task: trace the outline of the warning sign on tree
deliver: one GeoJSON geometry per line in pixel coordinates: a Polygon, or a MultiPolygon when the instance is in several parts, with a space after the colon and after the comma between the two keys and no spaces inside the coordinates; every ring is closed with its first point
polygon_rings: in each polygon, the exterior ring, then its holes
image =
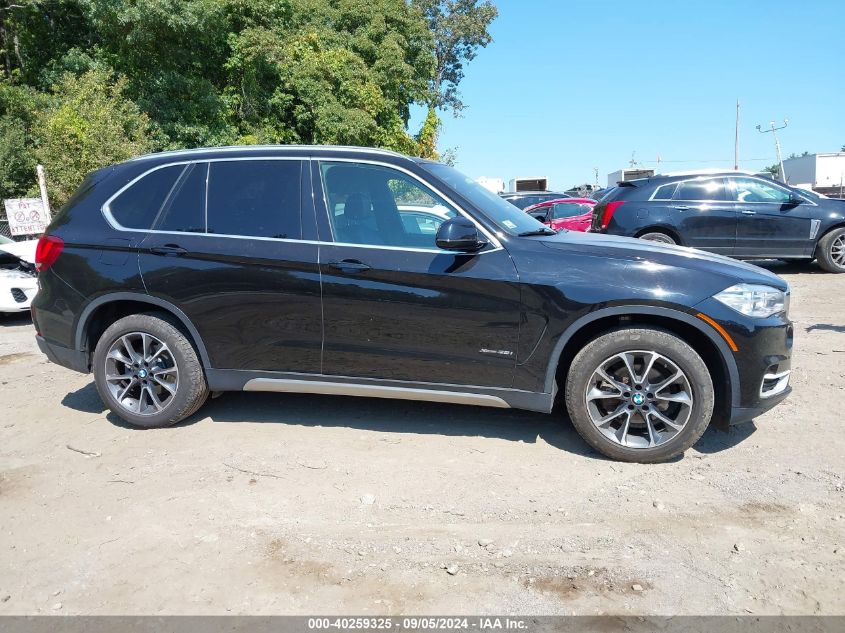
{"type": "Polygon", "coordinates": [[[24,198],[22,199],[6,199],[4,204],[11,235],[34,235],[43,233],[46,228],[49,219],[44,210],[42,200],[38,198],[24,198]]]}

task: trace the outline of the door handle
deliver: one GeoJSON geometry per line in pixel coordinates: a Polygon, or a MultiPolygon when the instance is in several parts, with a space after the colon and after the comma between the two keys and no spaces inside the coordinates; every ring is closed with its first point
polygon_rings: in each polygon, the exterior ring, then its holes
{"type": "Polygon", "coordinates": [[[371,266],[357,260],[351,259],[346,260],[327,263],[329,267],[345,272],[364,272],[371,269],[371,266]]]}
{"type": "Polygon", "coordinates": [[[677,210],[684,211],[688,210],[691,208],[688,206],[683,205],[679,206],[674,206],[673,208],[677,210]]]}
{"type": "Polygon", "coordinates": [[[187,253],[188,250],[173,244],[167,244],[162,246],[151,247],[150,252],[154,254],[168,256],[181,256],[187,253]]]}
{"type": "Polygon", "coordinates": [[[742,210],[741,214],[742,213],[744,215],[756,215],[756,211],[750,210],[742,210]]]}

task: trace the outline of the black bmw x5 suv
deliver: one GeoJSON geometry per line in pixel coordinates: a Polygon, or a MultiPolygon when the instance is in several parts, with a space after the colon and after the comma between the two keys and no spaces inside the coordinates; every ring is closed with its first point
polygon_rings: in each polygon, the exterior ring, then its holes
{"type": "Polygon", "coordinates": [[[793,326],[788,319],[789,285],[765,270],[715,255],[624,238],[554,231],[448,166],[383,151],[359,148],[267,146],[207,149],[148,155],[92,173],[52,222],[38,247],[39,289],[32,308],[39,347],[54,362],[81,372],[92,372],[103,402],[122,419],[143,428],[174,424],[195,412],[211,392],[231,390],[292,392],[410,399],[551,412],[560,388],[576,430],[596,449],[616,459],[646,462],[668,459],[691,446],[711,422],[718,426],[749,420],[788,396],[793,326]]]}
{"type": "Polygon", "coordinates": [[[676,174],[622,182],[594,207],[591,231],[639,238],[670,244],[680,244],[742,259],[767,258],[806,261],[816,260],[825,271],[837,273],[845,272],[845,200],[830,199],[759,176],[737,172],[715,172],[706,174],[676,174]]]}

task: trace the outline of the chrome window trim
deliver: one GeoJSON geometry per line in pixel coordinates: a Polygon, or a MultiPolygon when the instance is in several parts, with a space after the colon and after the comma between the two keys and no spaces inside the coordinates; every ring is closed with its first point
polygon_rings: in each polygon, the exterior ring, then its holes
{"type": "MultiPolygon", "coordinates": [[[[418,252],[448,254],[455,253],[437,248],[414,248],[379,245],[357,244],[320,240],[309,240],[236,235],[213,233],[194,233],[175,231],[165,231],[150,229],[136,229],[122,226],[111,213],[111,203],[124,192],[139,181],[154,171],[168,167],[199,163],[271,160],[287,160],[365,163],[397,170],[406,174],[440,196],[462,215],[471,221],[490,241],[494,248],[479,251],[477,255],[503,250],[501,243],[474,218],[441,191],[403,167],[380,161],[368,159],[316,157],[312,156],[242,156],[238,157],[219,157],[189,160],[173,161],[157,165],[141,173],[111,195],[102,205],[101,212],[109,225],[114,229],[121,232],[149,234],[180,235],[190,235],[204,237],[222,237],[240,239],[282,242],[290,242],[307,244],[345,246],[407,252],[418,252]]],[[[206,199],[208,194],[208,182],[210,168],[206,175],[206,199]]],[[[324,187],[320,184],[325,198],[324,187]]]]}

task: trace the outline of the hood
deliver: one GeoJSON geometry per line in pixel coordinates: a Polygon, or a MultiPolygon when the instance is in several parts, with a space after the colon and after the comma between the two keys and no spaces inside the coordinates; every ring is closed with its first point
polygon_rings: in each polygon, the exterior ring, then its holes
{"type": "Polygon", "coordinates": [[[13,256],[15,258],[31,264],[35,264],[35,253],[38,240],[28,240],[18,242],[0,243],[0,256],[4,259],[10,259],[4,254],[13,256]]]}
{"type": "Polygon", "coordinates": [[[687,247],[668,245],[631,238],[592,233],[582,233],[569,231],[538,238],[546,247],[553,249],[570,249],[577,245],[579,255],[619,259],[640,263],[649,263],[676,268],[681,268],[724,277],[726,281],[725,287],[742,282],[769,285],[785,291],[789,289],[787,282],[773,273],[757,266],[727,257],[687,247]]]}

